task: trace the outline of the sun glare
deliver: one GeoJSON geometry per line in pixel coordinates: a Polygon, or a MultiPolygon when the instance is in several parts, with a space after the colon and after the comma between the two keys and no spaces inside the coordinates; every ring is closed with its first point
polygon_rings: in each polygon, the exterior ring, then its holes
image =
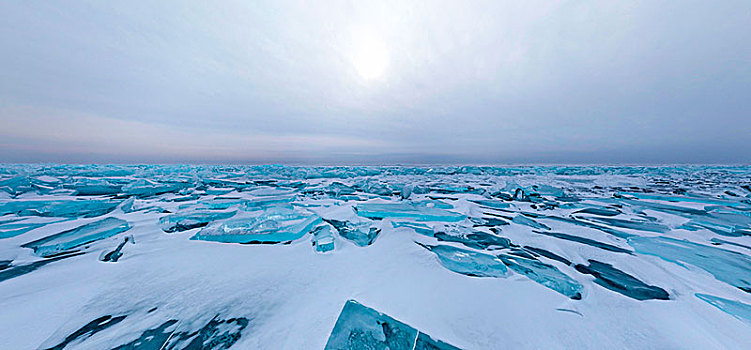
{"type": "Polygon", "coordinates": [[[352,57],[352,63],[360,76],[366,80],[373,80],[379,78],[384,74],[389,62],[389,54],[388,49],[384,41],[379,37],[372,33],[360,33],[354,36],[354,49],[352,57]]]}

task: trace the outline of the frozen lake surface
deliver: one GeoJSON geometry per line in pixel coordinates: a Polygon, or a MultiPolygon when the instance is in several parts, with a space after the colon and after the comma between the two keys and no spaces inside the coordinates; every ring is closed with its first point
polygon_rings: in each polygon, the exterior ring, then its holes
{"type": "Polygon", "coordinates": [[[387,348],[397,349],[612,348],[751,348],[751,167],[380,167],[0,165],[0,349],[306,349],[387,348]]]}

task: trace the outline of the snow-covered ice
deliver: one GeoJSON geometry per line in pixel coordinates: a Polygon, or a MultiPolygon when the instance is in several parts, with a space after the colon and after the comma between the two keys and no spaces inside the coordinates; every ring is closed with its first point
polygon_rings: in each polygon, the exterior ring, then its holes
{"type": "Polygon", "coordinates": [[[680,167],[357,167],[82,165],[0,165],[0,349],[297,349],[396,348],[400,349],[601,348],[751,348],[751,167],[692,166],[680,167]]]}

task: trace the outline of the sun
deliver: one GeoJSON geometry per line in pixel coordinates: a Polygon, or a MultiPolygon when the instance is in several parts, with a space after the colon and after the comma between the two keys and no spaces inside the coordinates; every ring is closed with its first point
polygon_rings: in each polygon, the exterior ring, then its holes
{"type": "Polygon", "coordinates": [[[383,76],[389,64],[389,54],[387,45],[379,36],[371,32],[367,32],[353,34],[354,42],[352,56],[352,64],[360,76],[365,80],[374,80],[383,76]]]}

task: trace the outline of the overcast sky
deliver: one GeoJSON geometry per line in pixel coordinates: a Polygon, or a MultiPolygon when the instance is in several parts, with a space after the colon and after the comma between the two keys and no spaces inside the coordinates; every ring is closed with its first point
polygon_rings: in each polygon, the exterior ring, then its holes
{"type": "Polygon", "coordinates": [[[371,163],[751,163],[751,1],[432,1],[268,1],[129,1],[0,1],[0,162],[31,162],[371,163]]]}

